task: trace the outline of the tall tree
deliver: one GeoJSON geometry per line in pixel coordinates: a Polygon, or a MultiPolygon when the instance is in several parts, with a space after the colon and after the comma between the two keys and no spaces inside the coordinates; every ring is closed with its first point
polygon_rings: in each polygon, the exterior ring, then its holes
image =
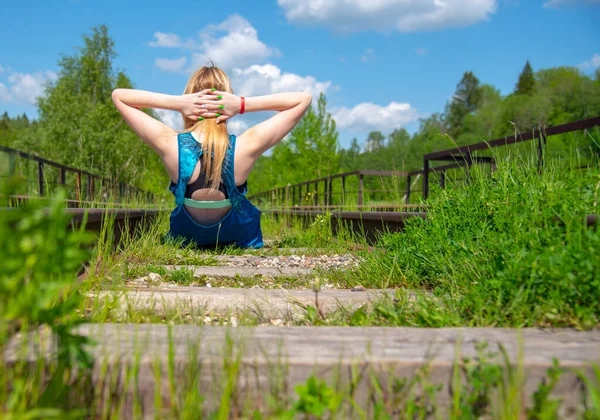
{"type": "Polygon", "coordinates": [[[311,107],[292,131],[289,136],[273,148],[272,156],[268,161],[273,168],[267,175],[253,172],[249,182],[258,185],[268,184],[271,188],[314,178],[318,178],[337,173],[340,168],[340,159],[338,137],[335,121],[327,110],[327,104],[326,97],[321,93],[316,107],[311,107]]]}
{"type": "Polygon", "coordinates": [[[476,111],[482,99],[482,90],[478,78],[470,71],[464,73],[463,77],[457,86],[456,91],[447,107],[446,120],[449,130],[451,136],[456,138],[461,133],[463,129],[462,125],[466,116],[476,111]]]}
{"type": "Polygon", "coordinates": [[[113,61],[116,56],[113,40],[109,37],[107,26],[99,26],[92,29],[91,34],[83,36],[83,46],[79,47],[73,55],[62,57],[59,62],[60,70],[57,80],[46,86],[45,96],[38,98],[39,128],[27,138],[23,146],[48,158],[103,175],[114,177],[124,182],[131,182],[145,188],[161,191],[167,183],[165,173],[159,158],[150,148],[143,144],[122,120],[111,99],[111,91],[117,87],[133,87],[125,73],[114,74],[113,61]]]}
{"type": "Polygon", "coordinates": [[[519,77],[514,93],[518,95],[533,95],[535,88],[535,80],[533,70],[530,63],[528,59],[519,77]]]}
{"type": "Polygon", "coordinates": [[[373,152],[381,149],[384,145],[385,136],[381,132],[377,131],[373,131],[369,133],[365,147],[365,152],[373,152]]]}

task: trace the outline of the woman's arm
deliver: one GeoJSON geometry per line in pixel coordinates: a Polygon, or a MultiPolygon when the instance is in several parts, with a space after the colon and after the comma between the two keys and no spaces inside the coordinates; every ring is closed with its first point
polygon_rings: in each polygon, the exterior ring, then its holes
{"type": "Polygon", "coordinates": [[[169,95],[140,90],[128,89],[115,89],[112,94],[112,98],[115,105],[127,123],[139,137],[161,155],[163,155],[167,149],[167,142],[170,136],[177,134],[174,130],[163,123],[153,118],[140,110],[142,108],[157,108],[177,111],[189,118],[197,120],[197,117],[193,115],[194,107],[194,103],[200,95],[208,93],[208,90],[192,95],[169,95]]]}
{"type": "Polygon", "coordinates": [[[254,97],[246,98],[246,112],[265,111],[281,111],[267,120],[252,127],[242,134],[248,144],[251,148],[250,150],[256,159],[261,155],[280,141],[295,127],[307,110],[312,101],[312,95],[305,92],[299,92],[295,93],[284,93],[254,97]]]}
{"type": "MultiPolygon", "coordinates": [[[[250,128],[239,137],[255,159],[272,147],[290,132],[300,120],[310,105],[313,97],[307,92],[290,92],[245,98],[245,112],[268,111],[279,111],[279,113],[265,121],[250,128]]],[[[201,115],[206,118],[217,117],[218,123],[239,114],[241,106],[241,98],[230,93],[217,91],[211,91],[198,100],[197,104],[206,104],[206,111],[201,115]]]]}

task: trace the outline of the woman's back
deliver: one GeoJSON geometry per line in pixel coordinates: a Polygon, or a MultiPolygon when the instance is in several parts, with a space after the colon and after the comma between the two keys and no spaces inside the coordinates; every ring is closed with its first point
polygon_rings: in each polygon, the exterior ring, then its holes
{"type": "Polygon", "coordinates": [[[260,232],[260,212],[245,199],[245,184],[252,168],[259,157],[286,136],[299,121],[312,101],[311,95],[302,92],[277,94],[246,98],[233,94],[226,74],[216,67],[203,67],[190,78],[184,95],[174,96],[128,89],[118,89],[113,92],[113,99],[118,109],[133,130],[160,155],[171,180],[176,200],[175,218],[171,218],[171,233],[175,236],[183,236],[185,241],[195,242],[199,245],[222,243],[224,239],[240,246],[262,247],[262,236],[260,232]],[[238,137],[228,135],[226,124],[227,120],[245,112],[268,111],[280,111],[270,118],[248,129],[238,137]],[[159,108],[179,111],[184,118],[184,133],[179,133],[142,112],[139,108],[159,108]],[[252,236],[261,237],[260,241],[247,239],[252,236]],[[183,222],[182,215],[188,217],[191,223],[183,222]]]}

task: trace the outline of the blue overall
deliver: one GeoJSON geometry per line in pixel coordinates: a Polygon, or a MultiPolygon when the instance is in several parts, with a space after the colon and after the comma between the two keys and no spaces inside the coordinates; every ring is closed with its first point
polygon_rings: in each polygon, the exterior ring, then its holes
{"type": "Polygon", "coordinates": [[[183,133],[178,135],[179,174],[177,183],[171,183],[170,190],[175,196],[176,207],[172,212],[170,218],[170,230],[168,236],[175,238],[184,238],[184,245],[192,244],[202,247],[234,245],[245,248],[261,248],[263,244],[260,222],[261,212],[245,198],[246,189],[241,193],[235,185],[234,170],[234,157],[236,138],[233,134],[229,136],[229,145],[223,162],[222,173],[222,181],[225,186],[231,205],[230,211],[218,222],[212,225],[203,225],[192,219],[184,206],[184,197],[187,185],[197,164],[203,153],[202,147],[193,137],[190,133],[183,133]]]}

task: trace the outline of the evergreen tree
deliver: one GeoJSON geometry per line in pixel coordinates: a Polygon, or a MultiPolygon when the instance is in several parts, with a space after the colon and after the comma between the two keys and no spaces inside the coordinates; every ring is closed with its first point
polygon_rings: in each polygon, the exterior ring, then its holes
{"type": "Polygon", "coordinates": [[[461,80],[458,84],[452,100],[447,107],[446,118],[446,122],[448,126],[450,135],[455,138],[461,133],[463,129],[462,125],[466,116],[476,111],[482,99],[482,90],[478,79],[471,71],[465,72],[461,80]]]}
{"type": "Polygon", "coordinates": [[[517,84],[514,93],[518,95],[533,95],[535,88],[535,80],[533,70],[528,59],[521,73],[517,84]]]}

